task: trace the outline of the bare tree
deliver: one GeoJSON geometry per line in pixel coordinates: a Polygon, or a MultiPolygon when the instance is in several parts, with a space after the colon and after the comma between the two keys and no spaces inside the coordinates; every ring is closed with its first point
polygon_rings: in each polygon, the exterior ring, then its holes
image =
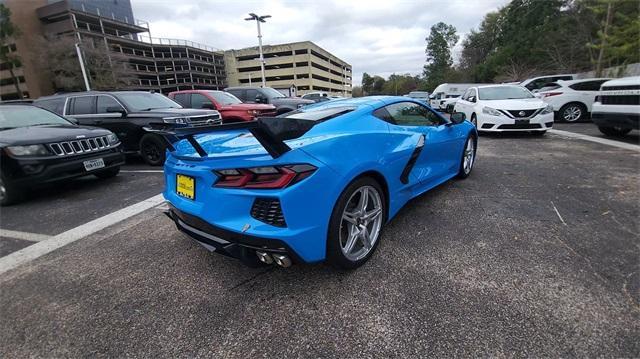
{"type": "Polygon", "coordinates": [[[503,66],[501,72],[500,70],[501,75],[495,77],[494,81],[498,82],[519,81],[529,78],[538,73],[540,69],[532,67],[524,62],[512,58],[507,65],[503,66]]]}
{"type": "Polygon", "coordinates": [[[22,65],[20,58],[16,54],[11,52],[11,46],[14,43],[15,39],[21,35],[20,30],[15,26],[11,20],[11,10],[3,4],[0,4],[0,63],[4,63],[8,64],[8,69],[12,78],[18,97],[22,98],[23,94],[19,84],[19,79],[15,74],[14,69],[22,65]]]}
{"type": "MultiPolygon", "coordinates": [[[[109,51],[101,39],[84,38],[80,45],[92,90],[113,90],[127,88],[135,78],[128,70],[129,64],[126,58],[118,52],[109,51]]],[[[70,36],[62,36],[53,38],[42,39],[42,46],[43,56],[41,56],[45,66],[49,71],[55,87],[58,91],[80,91],[84,89],[83,80],[78,58],[75,49],[77,38],[70,36]]]]}

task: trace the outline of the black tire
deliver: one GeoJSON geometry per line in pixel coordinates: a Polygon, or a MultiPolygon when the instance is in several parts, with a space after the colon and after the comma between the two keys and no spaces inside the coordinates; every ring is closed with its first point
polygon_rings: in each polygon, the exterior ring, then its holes
{"type": "Polygon", "coordinates": [[[565,122],[572,123],[581,121],[587,117],[587,109],[585,105],[577,102],[572,102],[574,103],[570,103],[563,105],[557,113],[556,118],[559,122],[565,122]],[[579,113],[578,117],[568,119],[569,113],[565,114],[565,112],[579,113]]]}
{"type": "Polygon", "coordinates": [[[147,134],[142,137],[140,144],[140,154],[146,163],[152,166],[159,166],[164,164],[165,158],[166,144],[163,139],[156,135],[151,134],[147,134]]]}
{"type": "Polygon", "coordinates": [[[120,171],[120,166],[116,166],[111,168],[94,173],[95,176],[99,178],[104,179],[111,178],[117,176],[120,171]]]}
{"type": "Polygon", "coordinates": [[[16,203],[20,201],[24,198],[24,191],[19,188],[17,188],[8,184],[7,183],[2,175],[0,173],[0,206],[7,206],[16,203]]]}
{"type": "Polygon", "coordinates": [[[387,219],[387,205],[384,193],[380,184],[374,179],[370,177],[361,177],[349,184],[340,196],[333,210],[330,221],[327,242],[327,262],[338,269],[354,269],[360,267],[374,254],[381,239],[381,232],[387,219]],[[359,260],[353,261],[346,257],[341,249],[340,236],[342,217],[343,213],[348,201],[354,192],[365,186],[370,186],[376,189],[381,197],[382,215],[382,225],[376,241],[366,256],[359,260]]]}
{"type": "Polygon", "coordinates": [[[476,152],[477,148],[477,139],[474,135],[470,135],[465,142],[465,146],[464,146],[460,164],[459,171],[457,177],[461,179],[467,178],[471,174],[475,161],[477,154],[476,152]],[[473,153],[472,154],[471,166],[467,169],[465,169],[465,155],[467,155],[467,148],[469,141],[473,141],[472,146],[473,153]]]}
{"type": "Polygon", "coordinates": [[[476,128],[477,130],[477,117],[475,113],[473,114],[472,115],[470,121],[476,128]]]}
{"type": "Polygon", "coordinates": [[[545,130],[541,131],[532,131],[531,134],[535,136],[541,136],[545,135],[547,131],[545,130]]]}
{"type": "Polygon", "coordinates": [[[627,134],[632,130],[630,129],[625,129],[617,127],[609,127],[599,126],[599,131],[608,136],[619,137],[623,136],[627,134]]]}

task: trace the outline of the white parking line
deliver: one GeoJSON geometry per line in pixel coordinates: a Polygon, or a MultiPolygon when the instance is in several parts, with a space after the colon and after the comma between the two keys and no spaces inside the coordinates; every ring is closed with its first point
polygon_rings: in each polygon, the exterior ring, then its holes
{"type": "Polygon", "coordinates": [[[155,196],[104,216],[37,243],[8,255],[4,257],[0,258],[0,274],[10,270],[20,265],[31,261],[55,250],[99,231],[158,205],[165,201],[161,193],[155,196]]]}
{"type": "Polygon", "coordinates": [[[640,152],[640,146],[617,141],[587,135],[566,131],[554,129],[550,129],[549,132],[555,134],[562,136],[584,140],[602,144],[620,148],[630,150],[636,151],[640,152]]]}
{"type": "Polygon", "coordinates": [[[51,238],[52,236],[42,234],[25,232],[9,230],[5,229],[0,229],[0,237],[6,237],[16,239],[27,240],[25,241],[39,242],[51,238]]]}
{"type": "Polygon", "coordinates": [[[119,172],[124,173],[163,173],[163,170],[122,170],[119,172]]]}

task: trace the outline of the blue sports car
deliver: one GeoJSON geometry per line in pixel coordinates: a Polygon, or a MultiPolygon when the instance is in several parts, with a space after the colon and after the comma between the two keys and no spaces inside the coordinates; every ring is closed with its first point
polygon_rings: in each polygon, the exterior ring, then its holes
{"type": "Polygon", "coordinates": [[[337,267],[355,268],[367,261],[378,246],[382,226],[393,218],[407,201],[454,177],[467,178],[476,159],[477,131],[459,112],[448,119],[421,102],[404,97],[366,97],[337,100],[311,105],[274,118],[262,118],[252,122],[205,127],[164,127],[170,125],[156,124],[148,129],[164,135],[170,141],[165,167],[166,188],[163,194],[170,205],[167,214],[181,230],[210,250],[237,258],[250,265],[277,264],[286,268],[295,262],[309,263],[327,260],[337,267]]]}

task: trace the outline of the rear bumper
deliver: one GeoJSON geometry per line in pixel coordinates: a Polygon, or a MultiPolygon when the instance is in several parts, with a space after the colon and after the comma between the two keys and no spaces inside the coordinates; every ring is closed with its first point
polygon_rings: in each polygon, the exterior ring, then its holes
{"type": "Polygon", "coordinates": [[[14,186],[26,188],[35,187],[68,179],[90,175],[100,171],[123,165],[125,162],[125,158],[120,148],[114,148],[114,149],[100,153],[91,154],[90,156],[80,156],[73,158],[29,159],[8,159],[9,163],[3,163],[3,171],[8,174],[4,178],[14,186]],[[84,166],[84,161],[97,159],[102,158],[105,164],[104,168],[91,171],[87,171],[84,166]]]}
{"type": "Polygon", "coordinates": [[[165,214],[175,223],[178,230],[186,234],[209,250],[214,252],[241,260],[245,262],[251,262],[257,259],[255,251],[259,250],[264,252],[284,254],[288,255],[294,263],[302,263],[305,261],[284,242],[280,240],[271,238],[264,238],[228,230],[212,225],[201,218],[181,211],[170,204],[170,208],[165,214]]]}
{"type": "Polygon", "coordinates": [[[241,243],[243,247],[272,248],[286,248],[288,253],[294,260],[309,263],[325,260],[327,232],[329,221],[335,201],[342,189],[334,171],[300,151],[294,150],[274,160],[269,156],[259,156],[240,160],[236,158],[187,161],[168,155],[165,165],[165,186],[164,197],[178,212],[198,218],[200,220],[182,221],[192,227],[190,236],[198,231],[216,235],[224,241],[232,243],[241,243]],[[255,167],[290,164],[293,163],[306,163],[316,166],[317,170],[309,177],[298,183],[281,189],[251,189],[221,188],[214,185],[218,178],[212,170],[242,167],[255,167]],[[252,211],[259,200],[271,200],[280,202],[280,209],[286,225],[272,224],[252,211]],[[190,200],[176,194],[176,176],[179,174],[193,177],[195,182],[195,199],[190,200]]]}
{"type": "Polygon", "coordinates": [[[640,114],[622,113],[606,113],[598,112],[592,114],[592,120],[597,126],[602,127],[619,127],[625,129],[640,129],[640,114]]]}

